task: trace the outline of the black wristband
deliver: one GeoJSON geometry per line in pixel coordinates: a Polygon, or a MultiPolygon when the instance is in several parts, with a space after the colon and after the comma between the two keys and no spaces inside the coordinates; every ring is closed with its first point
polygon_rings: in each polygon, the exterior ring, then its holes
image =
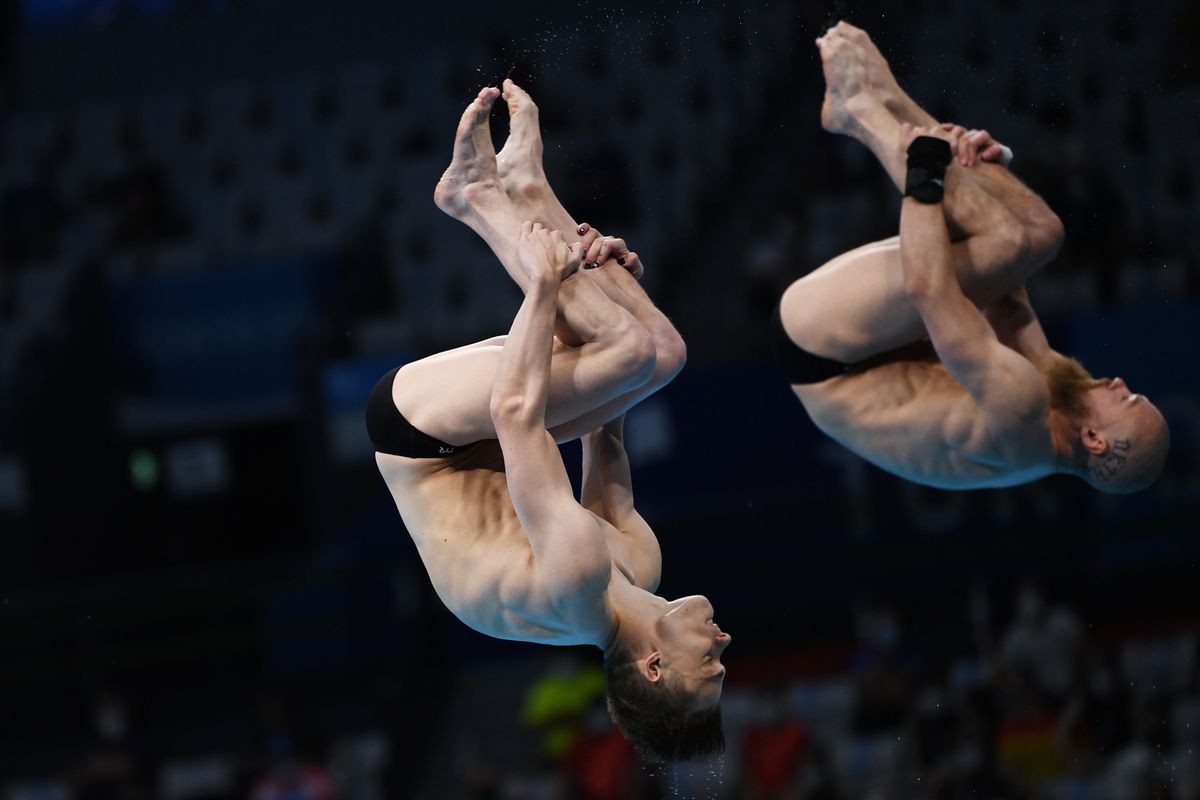
{"type": "Polygon", "coordinates": [[[907,171],[904,195],[925,203],[938,203],[943,199],[945,170],[953,157],[949,142],[939,138],[919,135],[910,145],[907,152],[907,171]]]}

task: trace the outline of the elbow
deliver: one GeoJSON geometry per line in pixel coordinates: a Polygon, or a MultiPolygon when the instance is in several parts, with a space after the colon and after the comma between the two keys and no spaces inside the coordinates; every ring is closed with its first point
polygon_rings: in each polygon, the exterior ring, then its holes
{"type": "Polygon", "coordinates": [[[490,403],[489,410],[494,427],[498,430],[524,425],[532,418],[532,408],[524,396],[511,394],[493,394],[490,403]]]}

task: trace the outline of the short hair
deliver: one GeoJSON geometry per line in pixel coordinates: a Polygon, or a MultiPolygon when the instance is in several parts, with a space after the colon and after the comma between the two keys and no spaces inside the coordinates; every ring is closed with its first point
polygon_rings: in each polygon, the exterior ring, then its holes
{"type": "Polygon", "coordinates": [[[1143,490],[1153,484],[1162,472],[1168,457],[1170,446],[1169,428],[1160,411],[1154,423],[1148,430],[1140,431],[1135,441],[1114,438],[1107,453],[1093,459],[1087,475],[1089,482],[1096,488],[1111,494],[1127,494],[1143,490]]]}
{"type": "Polygon", "coordinates": [[[604,668],[607,680],[607,708],[614,722],[646,762],[663,763],[703,759],[725,753],[725,743],[719,703],[711,708],[693,712],[689,710],[690,695],[669,676],[656,683],[647,680],[640,672],[636,659],[628,652],[618,650],[605,658],[604,668]]]}
{"type": "MultiPolygon", "coordinates": [[[[1149,405],[1155,420],[1149,425],[1142,425],[1128,438],[1110,437],[1110,450],[1099,456],[1093,456],[1076,441],[1073,445],[1073,469],[1095,488],[1111,494],[1127,494],[1147,488],[1158,478],[1166,463],[1170,444],[1169,428],[1165,419],[1156,407],[1149,405]]],[[[1073,425],[1091,426],[1099,423],[1090,420],[1091,412],[1088,406],[1087,394],[1091,389],[1107,384],[1108,379],[1095,379],[1076,358],[1059,355],[1053,359],[1045,378],[1051,394],[1051,407],[1065,414],[1073,425]]]]}

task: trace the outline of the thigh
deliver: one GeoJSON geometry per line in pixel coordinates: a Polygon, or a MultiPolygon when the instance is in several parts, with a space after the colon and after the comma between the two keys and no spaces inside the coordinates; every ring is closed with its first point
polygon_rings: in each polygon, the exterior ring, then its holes
{"type": "Polygon", "coordinates": [[[904,292],[899,237],[893,237],[843,253],[795,282],[786,290],[781,300],[780,313],[784,327],[792,341],[812,354],[846,363],[853,363],[920,338],[924,335],[923,324],[904,292]]]}
{"type": "MultiPolygon", "coordinates": [[[[782,297],[780,311],[785,329],[795,344],[816,355],[852,364],[926,338],[925,325],[904,291],[899,236],[871,243],[842,254],[791,284],[782,297]]],[[[964,294],[981,308],[1023,285],[1026,271],[1020,253],[984,236],[975,236],[951,244],[954,269],[964,294]]]]}
{"type": "MultiPolygon", "coordinates": [[[[505,337],[497,337],[472,345],[441,353],[407,364],[400,369],[393,386],[393,401],[407,420],[419,430],[448,444],[459,445],[496,437],[490,414],[491,393],[505,337]]],[[[595,409],[604,407],[633,390],[626,367],[612,350],[589,344],[578,347],[568,346],[556,339],[553,345],[550,386],[547,400],[546,425],[558,435],[561,430],[575,430],[574,421],[588,418],[595,409]]]]}

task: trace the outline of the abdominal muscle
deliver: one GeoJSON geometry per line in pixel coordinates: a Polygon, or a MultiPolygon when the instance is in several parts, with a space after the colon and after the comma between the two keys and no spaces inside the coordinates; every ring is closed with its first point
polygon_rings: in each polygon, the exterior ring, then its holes
{"type": "Polygon", "coordinates": [[[449,459],[413,459],[377,453],[377,463],[437,594],[449,610],[470,628],[497,638],[553,644],[577,644],[548,601],[538,592],[532,550],[508,494],[498,442],[484,441],[449,459]]]}
{"type": "Polygon", "coordinates": [[[792,387],[816,425],[826,434],[870,462],[907,480],[942,488],[969,488],[1004,485],[1014,482],[987,433],[974,400],[936,361],[897,361],[814,384],[792,387]]]}

